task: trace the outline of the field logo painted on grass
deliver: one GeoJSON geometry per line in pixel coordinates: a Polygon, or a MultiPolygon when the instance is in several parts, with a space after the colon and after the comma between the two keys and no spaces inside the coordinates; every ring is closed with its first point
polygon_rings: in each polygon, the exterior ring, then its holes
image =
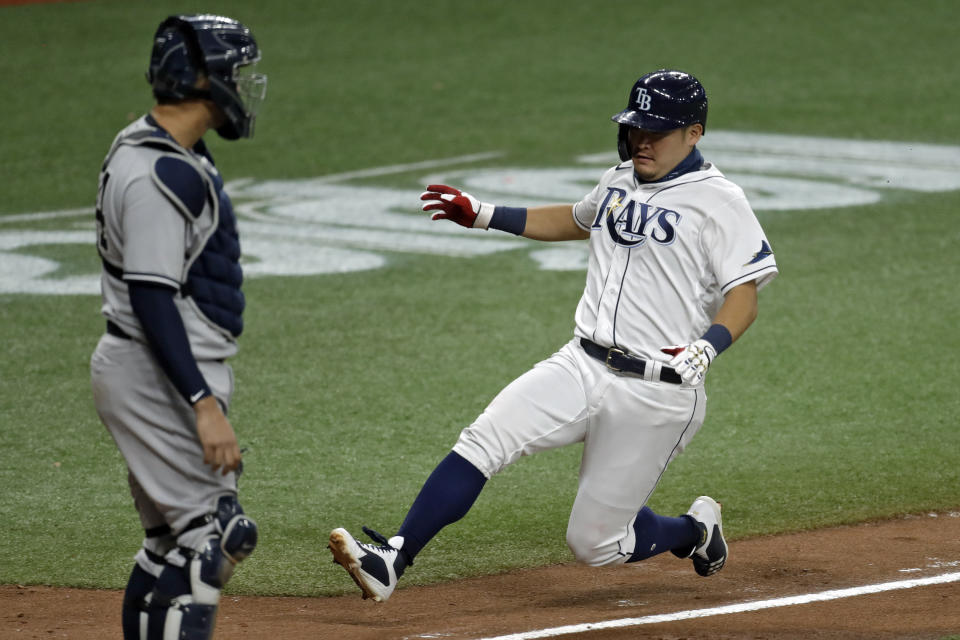
{"type": "MultiPolygon", "coordinates": [[[[583,270],[588,256],[582,242],[548,247],[505,234],[469,230],[450,223],[433,221],[419,210],[418,192],[428,183],[454,184],[486,201],[522,206],[579,201],[596,183],[604,169],[618,162],[613,152],[580,156],[570,168],[476,168],[476,163],[492,160],[502,154],[489,153],[383,167],[301,180],[237,180],[226,185],[236,205],[242,238],[245,274],[252,277],[330,274],[383,268],[393,253],[473,257],[511,250],[526,250],[541,268],[549,270],[583,270]],[[401,173],[414,175],[409,189],[380,187],[356,181],[401,173]]],[[[699,145],[705,156],[745,190],[757,212],[795,211],[868,205],[879,201],[891,190],[934,192],[960,190],[960,147],[954,146],[713,131],[699,145]]],[[[52,245],[95,245],[92,208],[0,216],[0,293],[59,294],[99,294],[98,273],[72,274],[56,259],[44,256],[58,253],[52,245]],[[50,230],[49,220],[63,220],[63,226],[50,230]]]]}

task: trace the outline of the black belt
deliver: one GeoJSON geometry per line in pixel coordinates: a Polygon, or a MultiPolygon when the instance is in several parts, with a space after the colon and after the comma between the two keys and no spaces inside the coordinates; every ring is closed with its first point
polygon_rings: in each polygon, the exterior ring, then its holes
{"type": "MultiPolygon", "coordinates": [[[[611,370],[629,373],[643,377],[649,361],[629,354],[618,348],[610,348],[599,345],[585,338],[581,338],[580,343],[587,354],[605,364],[611,370]]],[[[659,381],[674,384],[681,384],[683,380],[674,368],[662,366],[659,373],[659,381]]]]}
{"type": "Polygon", "coordinates": [[[106,326],[106,331],[107,333],[116,337],[128,340],[132,338],[118,326],[113,322],[107,319],[106,326]]]}

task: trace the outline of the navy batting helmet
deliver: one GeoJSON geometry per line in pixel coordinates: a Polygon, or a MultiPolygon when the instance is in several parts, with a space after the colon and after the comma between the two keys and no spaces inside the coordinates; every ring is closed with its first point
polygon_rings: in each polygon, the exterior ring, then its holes
{"type": "Polygon", "coordinates": [[[629,95],[627,108],[613,116],[612,120],[620,124],[618,135],[618,150],[621,160],[627,161],[631,156],[627,140],[627,133],[631,127],[651,131],[667,131],[699,123],[705,128],[708,108],[706,92],[701,84],[695,77],[681,71],[663,69],[643,75],[633,86],[629,95]]]}
{"type": "Polygon", "coordinates": [[[250,30],[238,21],[225,17],[213,15],[180,15],[169,17],[160,24],[156,31],[147,78],[158,101],[171,101],[189,99],[210,99],[221,109],[226,117],[225,123],[216,130],[223,138],[232,139],[252,136],[256,113],[265,96],[267,77],[254,72],[256,63],[260,58],[260,50],[250,30]],[[209,89],[197,89],[197,80],[204,77],[209,78],[209,89]]]}

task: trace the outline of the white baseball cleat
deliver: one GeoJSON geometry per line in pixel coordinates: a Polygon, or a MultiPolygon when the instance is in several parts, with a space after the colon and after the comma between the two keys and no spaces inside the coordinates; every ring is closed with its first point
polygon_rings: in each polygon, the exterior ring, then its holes
{"type": "Polygon", "coordinates": [[[691,556],[696,572],[701,576],[710,576],[720,571],[723,567],[728,556],[728,547],[722,532],[721,505],[708,496],[700,496],[692,504],[686,515],[694,519],[701,527],[701,537],[695,547],[691,556]]]}
{"type": "Polygon", "coordinates": [[[334,557],[334,561],[346,569],[354,581],[362,590],[364,599],[370,598],[377,602],[384,602],[390,597],[406,566],[403,558],[399,551],[403,544],[403,537],[396,536],[388,540],[379,534],[364,527],[364,531],[381,545],[376,545],[358,542],[349,532],[342,528],[336,528],[330,534],[328,546],[334,557]]]}

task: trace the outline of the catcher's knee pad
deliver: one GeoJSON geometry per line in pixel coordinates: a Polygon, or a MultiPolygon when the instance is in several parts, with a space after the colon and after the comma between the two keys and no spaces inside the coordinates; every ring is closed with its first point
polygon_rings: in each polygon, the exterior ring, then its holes
{"type": "Polygon", "coordinates": [[[181,640],[208,640],[212,637],[221,590],[232,575],[234,564],[221,549],[221,541],[218,536],[210,535],[200,550],[179,548],[167,555],[167,565],[159,576],[153,589],[147,598],[147,609],[149,622],[147,636],[140,640],[165,640],[172,637],[181,640]]]}
{"type": "Polygon", "coordinates": [[[258,539],[258,529],[256,523],[246,515],[234,496],[229,495],[221,497],[218,501],[215,517],[216,528],[220,539],[220,548],[230,561],[235,564],[247,558],[255,549],[258,539]]]}
{"type": "Polygon", "coordinates": [[[232,576],[235,565],[247,557],[256,547],[258,532],[255,522],[246,516],[234,496],[224,496],[218,501],[216,513],[198,525],[205,530],[206,534],[197,548],[179,547],[166,556],[167,566],[158,579],[149,601],[150,620],[148,640],[175,638],[182,640],[208,640],[212,635],[221,591],[232,576]]]}

